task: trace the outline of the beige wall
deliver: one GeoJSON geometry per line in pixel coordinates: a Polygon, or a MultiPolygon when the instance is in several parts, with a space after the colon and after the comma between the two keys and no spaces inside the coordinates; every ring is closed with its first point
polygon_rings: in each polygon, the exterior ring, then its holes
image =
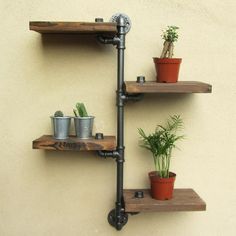
{"type": "Polygon", "coordinates": [[[235,146],[236,124],[236,79],[235,67],[236,49],[235,41],[236,35],[236,4],[234,0],[229,1],[179,0],[158,1],[151,0],[101,1],[43,0],[39,1],[25,0],[8,1],[0,0],[1,33],[0,42],[0,105],[1,117],[0,128],[1,132],[0,151],[0,236],[75,236],[146,235],[211,236],[236,235],[236,192],[235,188],[236,170],[235,146]],[[27,23],[31,20],[44,20],[93,21],[95,17],[102,17],[107,21],[115,12],[125,12],[132,20],[132,28],[127,37],[126,61],[125,74],[127,80],[135,80],[137,75],[145,75],[147,80],[153,80],[155,75],[152,57],[160,55],[162,44],[160,34],[163,27],[173,24],[180,27],[180,38],[175,48],[175,56],[183,58],[179,80],[195,80],[212,83],[213,87],[213,94],[146,96],[144,100],[138,103],[129,103],[125,109],[125,127],[126,155],[124,187],[129,188],[148,187],[147,172],[153,169],[151,155],[138,147],[137,127],[141,127],[149,131],[172,114],[181,114],[185,122],[185,133],[187,137],[180,145],[181,151],[175,151],[171,169],[177,173],[176,187],[190,187],[195,189],[207,203],[207,212],[169,213],[144,213],[130,217],[128,223],[120,233],[108,225],[106,218],[109,211],[113,207],[115,198],[115,162],[111,160],[104,160],[91,153],[60,152],[47,152],[31,149],[32,140],[51,131],[49,116],[58,108],[72,116],[72,108],[77,101],[84,101],[87,105],[89,112],[96,116],[95,130],[114,135],[116,131],[115,112],[116,66],[116,50],[111,46],[100,45],[90,38],[68,37],[43,37],[39,34],[29,31],[27,23]]]}

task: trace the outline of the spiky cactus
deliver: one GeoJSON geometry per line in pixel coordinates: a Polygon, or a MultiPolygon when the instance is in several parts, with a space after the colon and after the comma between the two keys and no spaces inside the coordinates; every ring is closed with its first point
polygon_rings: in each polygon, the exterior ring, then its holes
{"type": "Polygon", "coordinates": [[[173,57],[174,43],[175,42],[178,40],[178,34],[177,30],[180,28],[176,26],[168,26],[166,30],[163,31],[162,38],[165,40],[162,52],[160,58],[167,58],[165,57],[171,58],[173,57]]]}
{"type": "Polygon", "coordinates": [[[85,107],[84,103],[77,103],[76,105],[76,109],[73,109],[73,111],[76,117],[87,117],[88,115],[87,111],[85,107]]]}
{"type": "Polygon", "coordinates": [[[59,110],[54,113],[54,117],[63,117],[64,115],[62,111],[59,110]]]}

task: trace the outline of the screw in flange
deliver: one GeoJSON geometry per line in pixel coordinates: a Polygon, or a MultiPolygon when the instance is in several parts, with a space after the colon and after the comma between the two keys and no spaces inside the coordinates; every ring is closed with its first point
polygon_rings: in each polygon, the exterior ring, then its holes
{"type": "Polygon", "coordinates": [[[145,83],[145,76],[138,76],[136,82],[139,83],[145,83]]]}
{"type": "Polygon", "coordinates": [[[104,21],[103,18],[95,18],[95,22],[100,23],[98,22],[103,22],[104,21]]]}
{"type": "Polygon", "coordinates": [[[144,198],[144,195],[143,191],[136,191],[134,195],[135,198],[144,198]]]}
{"type": "Polygon", "coordinates": [[[95,139],[101,140],[99,139],[104,139],[104,137],[103,133],[96,133],[95,135],[95,139]]]}

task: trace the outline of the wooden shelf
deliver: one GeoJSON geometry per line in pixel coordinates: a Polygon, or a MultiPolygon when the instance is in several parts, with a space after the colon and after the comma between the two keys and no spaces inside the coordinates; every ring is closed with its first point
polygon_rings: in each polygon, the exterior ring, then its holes
{"type": "Polygon", "coordinates": [[[154,81],[147,81],[144,83],[138,83],[134,81],[126,81],[124,84],[125,90],[126,92],[131,94],[140,93],[211,93],[212,89],[211,85],[206,83],[193,81],[180,81],[176,83],[158,83],[154,81]]]}
{"type": "Polygon", "coordinates": [[[107,23],[99,22],[98,23],[92,22],[61,22],[49,21],[51,22],[45,21],[31,21],[29,24],[29,29],[38,32],[42,34],[54,33],[65,34],[108,34],[115,35],[117,32],[117,24],[115,23],[105,22],[107,23]]]}
{"type": "Polygon", "coordinates": [[[169,200],[163,201],[156,200],[152,198],[151,197],[148,189],[125,189],[124,192],[125,212],[154,212],[159,211],[157,212],[174,211],[205,211],[206,209],[206,205],[205,203],[198,195],[193,189],[175,189],[173,194],[173,198],[169,200]],[[144,193],[144,198],[136,198],[134,197],[135,191],[143,191],[144,193]]]}
{"type": "Polygon", "coordinates": [[[56,151],[81,151],[102,150],[115,150],[116,146],[116,140],[115,136],[104,136],[104,139],[100,139],[100,140],[93,138],[95,137],[88,139],[80,139],[74,136],[71,136],[67,139],[59,140],[54,138],[50,135],[43,135],[43,136],[33,141],[33,149],[58,150],[56,151]]]}

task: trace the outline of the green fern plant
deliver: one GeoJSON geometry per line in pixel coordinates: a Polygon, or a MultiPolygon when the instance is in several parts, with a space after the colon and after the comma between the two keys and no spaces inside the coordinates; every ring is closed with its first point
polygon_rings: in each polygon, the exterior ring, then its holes
{"type": "Polygon", "coordinates": [[[88,117],[88,114],[86,109],[84,103],[77,103],[76,105],[76,109],[73,109],[73,111],[76,117],[88,117]]]}
{"type": "Polygon", "coordinates": [[[159,125],[158,124],[154,132],[148,135],[147,136],[143,130],[144,129],[139,128],[138,131],[141,139],[140,142],[140,146],[147,149],[148,150],[152,153],[155,167],[155,169],[158,173],[161,178],[169,178],[170,161],[171,159],[172,149],[177,147],[176,146],[176,142],[184,137],[183,135],[177,135],[177,131],[181,130],[183,126],[183,122],[180,116],[178,115],[173,115],[175,116],[170,116],[165,126],[159,125]]]}

